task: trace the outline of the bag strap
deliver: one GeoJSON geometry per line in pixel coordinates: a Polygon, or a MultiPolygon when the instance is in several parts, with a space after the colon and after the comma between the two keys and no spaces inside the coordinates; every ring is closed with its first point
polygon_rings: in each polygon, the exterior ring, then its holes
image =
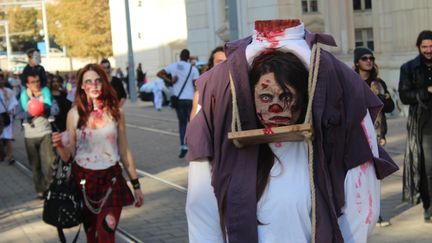
{"type": "Polygon", "coordinates": [[[0,101],[3,106],[4,106],[5,110],[5,112],[8,112],[8,110],[4,102],[2,97],[0,95],[0,101]]]}
{"type": "Polygon", "coordinates": [[[66,243],[66,239],[63,231],[63,228],[59,227],[57,227],[57,231],[59,239],[61,243],[66,243]]]}
{"type": "MultiPolygon", "coordinates": [[[[57,230],[60,242],[62,243],[66,243],[66,238],[63,231],[63,228],[59,227],[57,227],[57,230]]],[[[77,242],[79,234],[80,234],[81,224],[80,224],[77,232],[72,242],[75,243],[77,242]]]]}
{"type": "Polygon", "coordinates": [[[192,64],[190,64],[190,69],[188,74],[182,87],[178,95],[177,96],[179,99],[180,97],[181,93],[182,95],[183,89],[184,89],[187,82],[191,73],[192,68],[192,64]]]}

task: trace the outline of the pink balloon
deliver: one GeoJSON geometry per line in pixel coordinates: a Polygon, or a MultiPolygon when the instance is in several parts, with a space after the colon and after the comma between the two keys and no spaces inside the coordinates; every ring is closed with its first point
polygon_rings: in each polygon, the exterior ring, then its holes
{"type": "Polygon", "coordinates": [[[33,116],[39,116],[43,115],[44,111],[44,104],[39,99],[33,98],[28,103],[27,108],[29,113],[33,116]]]}

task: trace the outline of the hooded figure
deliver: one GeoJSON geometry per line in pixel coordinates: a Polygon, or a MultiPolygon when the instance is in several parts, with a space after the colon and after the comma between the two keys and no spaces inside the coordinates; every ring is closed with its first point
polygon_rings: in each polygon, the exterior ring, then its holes
{"type": "Polygon", "coordinates": [[[310,33],[304,29],[304,24],[298,20],[272,20],[255,22],[255,35],[226,44],[227,61],[223,62],[201,76],[197,83],[199,94],[199,110],[188,126],[186,141],[189,147],[188,157],[191,161],[189,175],[189,185],[186,209],[189,227],[189,238],[191,242],[280,242],[288,237],[296,242],[365,242],[379,215],[379,180],[399,169],[374,138],[373,123],[383,104],[379,100],[352,70],[329,53],[313,46],[319,43],[335,45],[332,36],[310,33]],[[288,142],[278,141],[262,145],[251,145],[239,148],[226,135],[232,131],[233,114],[237,114],[239,119],[238,127],[245,131],[262,127],[271,131],[272,126],[297,124],[303,119],[301,113],[309,101],[311,105],[312,138],[308,141],[288,142]],[[313,99],[298,104],[299,86],[293,85],[296,78],[307,80],[307,70],[317,70],[315,92],[308,91],[313,99]],[[255,78],[256,70],[262,70],[261,64],[267,65],[267,56],[271,60],[281,53],[287,53],[300,70],[294,70],[290,65],[285,69],[279,69],[287,64],[274,65],[269,72],[262,72],[255,78]],[[263,181],[260,173],[266,165],[264,155],[270,155],[271,162],[263,181]],[[283,81],[284,70],[295,73],[283,81]],[[265,105],[275,100],[281,101],[279,106],[265,105]],[[280,112],[287,112],[285,116],[274,116],[280,112]],[[310,62],[312,54],[316,63],[310,62]],[[268,86],[273,87],[266,93],[268,86]]]}

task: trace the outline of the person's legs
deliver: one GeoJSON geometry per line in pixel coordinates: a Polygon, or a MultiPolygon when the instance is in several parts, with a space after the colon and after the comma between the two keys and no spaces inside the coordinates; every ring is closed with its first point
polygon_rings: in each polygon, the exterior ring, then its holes
{"type": "Polygon", "coordinates": [[[44,192],[45,188],[43,184],[43,177],[41,169],[41,165],[39,149],[40,142],[41,138],[25,138],[25,144],[28,160],[32,168],[33,180],[38,197],[44,192]]]}
{"type": "Polygon", "coordinates": [[[9,164],[10,165],[16,162],[15,161],[13,158],[13,140],[11,139],[4,139],[4,143],[6,146],[6,153],[5,162],[6,160],[9,164]]]}
{"type": "Polygon", "coordinates": [[[85,208],[83,212],[83,224],[86,235],[87,241],[87,243],[97,243],[97,239],[96,237],[97,229],[96,231],[97,225],[97,215],[96,215],[91,212],[86,208],[85,208]]]}
{"type": "Polygon", "coordinates": [[[43,164],[43,183],[45,188],[44,191],[48,188],[53,176],[53,166],[55,159],[55,155],[52,143],[52,138],[51,134],[46,134],[48,135],[43,136],[41,141],[40,148],[41,160],[43,164]]]}
{"type": "Polygon", "coordinates": [[[190,114],[192,109],[192,101],[190,100],[179,100],[179,103],[177,108],[176,109],[177,114],[179,121],[179,126],[180,142],[181,146],[180,153],[179,157],[182,158],[186,155],[188,149],[184,142],[184,138],[186,130],[187,125],[189,121],[190,114]]]}
{"type": "Polygon", "coordinates": [[[97,232],[97,239],[98,237],[99,242],[114,243],[115,241],[115,231],[117,227],[120,217],[122,209],[121,207],[112,207],[110,208],[104,208],[101,213],[97,215],[97,224],[96,228],[97,232]]]}
{"type": "Polygon", "coordinates": [[[153,88],[154,103],[155,109],[158,111],[160,111],[162,108],[163,99],[162,92],[161,90],[155,88],[154,90],[153,88]]]}
{"type": "Polygon", "coordinates": [[[3,140],[4,139],[0,139],[0,162],[3,161],[8,161],[6,160],[5,159],[5,150],[4,148],[5,144],[3,140]]]}
{"type": "Polygon", "coordinates": [[[425,210],[429,215],[425,215],[425,219],[429,216],[429,220],[430,220],[432,212],[432,208],[431,207],[430,202],[432,195],[432,153],[429,151],[432,151],[432,134],[423,134],[422,146],[423,150],[423,172],[421,177],[422,183],[422,198],[423,202],[423,206],[425,210]]]}

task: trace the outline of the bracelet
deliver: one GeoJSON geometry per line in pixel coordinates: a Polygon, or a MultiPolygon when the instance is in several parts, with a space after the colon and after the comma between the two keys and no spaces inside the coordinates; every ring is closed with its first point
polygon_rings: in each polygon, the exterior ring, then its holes
{"type": "Polygon", "coordinates": [[[138,178],[134,179],[131,179],[130,181],[132,185],[133,189],[140,189],[140,184],[138,178]]]}

